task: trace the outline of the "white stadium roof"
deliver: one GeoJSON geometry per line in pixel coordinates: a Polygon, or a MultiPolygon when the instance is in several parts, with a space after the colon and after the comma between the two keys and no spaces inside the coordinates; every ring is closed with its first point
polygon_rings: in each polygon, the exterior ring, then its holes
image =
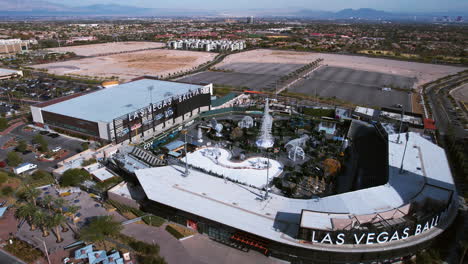
{"type": "Polygon", "coordinates": [[[260,200],[262,194],[259,190],[240,185],[193,170],[187,178],[182,176],[184,169],[176,166],[170,166],[138,170],[135,173],[148,199],[254,234],[283,243],[308,247],[304,244],[299,244],[295,238],[300,223],[304,227],[326,230],[333,230],[334,226],[343,220],[358,217],[363,221],[377,213],[384,215],[406,214],[410,203],[430,198],[441,201],[449,201],[454,185],[444,150],[415,133],[410,133],[403,167],[404,173],[399,174],[406,139],[405,134],[400,135],[400,143],[396,143],[397,135],[389,135],[389,182],[384,185],[317,199],[304,200],[287,198],[272,193],[267,201],[260,200]]]}
{"type": "Polygon", "coordinates": [[[44,107],[43,110],[49,112],[95,122],[110,122],[114,119],[150,105],[152,96],[152,102],[156,103],[171,97],[186,93],[191,90],[195,90],[204,86],[148,79],[143,79],[103,89],[78,97],[44,107]],[[151,93],[149,87],[153,87],[151,93]]]}

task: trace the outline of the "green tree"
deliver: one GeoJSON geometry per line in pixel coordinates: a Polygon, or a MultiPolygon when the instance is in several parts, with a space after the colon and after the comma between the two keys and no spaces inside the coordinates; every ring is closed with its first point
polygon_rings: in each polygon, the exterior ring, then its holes
{"type": "Polygon", "coordinates": [[[27,149],[27,142],[24,140],[20,140],[18,143],[17,147],[16,148],[17,151],[20,152],[25,152],[27,149]]]}
{"type": "Polygon", "coordinates": [[[89,143],[87,142],[83,142],[81,145],[83,151],[88,149],[89,147],[89,143]]]}
{"type": "Polygon", "coordinates": [[[14,151],[10,151],[7,155],[7,164],[12,167],[15,167],[22,163],[22,158],[14,151]]]}
{"type": "Polygon", "coordinates": [[[55,209],[56,209],[61,213],[59,214],[63,214],[63,208],[67,206],[68,204],[69,203],[65,200],[61,198],[57,198],[59,199],[55,199],[53,202],[55,209]]]}
{"type": "Polygon", "coordinates": [[[55,214],[48,218],[50,227],[52,227],[57,238],[56,242],[59,243],[63,241],[63,239],[61,236],[61,232],[59,228],[59,227],[64,225],[66,220],[64,216],[60,214],[55,214]]]}
{"type": "Polygon", "coordinates": [[[50,227],[50,219],[49,215],[40,210],[38,210],[34,213],[33,218],[33,223],[41,229],[43,233],[42,237],[46,237],[50,234],[48,230],[50,227]]]}
{"type": "Polygon", "coordinates": [[[48,150],[48,143],[45,139],[41,134],[36,134],[33,138],[33,143],[35,144],[39,144],[39,151],[43,152],[47,152],[48,150]]]}
{"type": "Polygon", "coordinates": [[[60,179],[60,185],[65,187],[70,186],[77,186],[81,184],[84,181],[91,178],[91,176],[87,171],[80,169],[68,169],[70,170],[65,171],[60,179]]]}
{"type": "Polygon", "coordinates": [[[37,207],[30,203],[26,203],[28,204],[21,205],[16,211],[16,216],[17,218],[21,218],[26,220],[29,222],[31,231],[36,229],[35,223],[33,220],[33,218],[38,209],[37,207]]]}
{"type": "Polygon", "coordinates": [[[31,177],[35,180],[40,180],[45,178],[52,177],[51,174],[45,171],[41,170],[38,170],[32,174],[31,177]]]}
{"type": "Polygon", "coordinates": [[[1,117],[0,120],[0,130],[3,130],[7,128],[8,126],[8,121],[5,117],[1,117]]]}
{"type": "Polygon", "coordinates": [[[35,206],[37,206],[37,199],[40,195],[41,193],[38,189],[32,188],[28,188],[23,194],[23,196],[27,201],[31,203],[35,206]]]}
{"type": "Polygon", "coordinates": [[[50,195],[45,195],[41,201],[42,204],[48,208],[49,212],[53,211],[52,210],[52,205],[54,202],[54,197],[50,195]]]}
{"type": "Polygon", "coordinates": [[[84,241],[96,243],[104,241],[106,237],[114,237],[118,235],[122,229],[121,223],[114,221],[111,216],[99,216],[93,220],[85,227],[81,229],[80,234],[80,239],[84,240],[84,241]]]}

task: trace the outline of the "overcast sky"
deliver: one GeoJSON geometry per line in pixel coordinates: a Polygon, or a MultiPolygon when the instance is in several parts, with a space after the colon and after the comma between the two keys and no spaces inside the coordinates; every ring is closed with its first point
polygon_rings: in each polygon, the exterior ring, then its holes
{"type": "Polygon", "coordinates": [[[74,0],[49,0],[47,1],[74,6],[80,5],[103,4],[110,4],[129,5],[142,7],[165,8],[211,9],[210,10],[257,8],[300,8],[318,10],[336,11],[347,8],[371,8],[389,11],[406,11],[410,12],[427,11],[455,11],[468,12],[468,0],[82,0],[78,1],[74,0]]]}

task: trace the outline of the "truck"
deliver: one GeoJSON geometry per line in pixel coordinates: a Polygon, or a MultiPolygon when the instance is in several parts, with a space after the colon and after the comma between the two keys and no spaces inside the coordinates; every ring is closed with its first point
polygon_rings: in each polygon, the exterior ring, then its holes
{"type": "Polygon", "coordinates": [[[37,168],[37,166],[36,164],[28,163],[22,163],[24,164],[20,164],[17,168],[16,166],[13,170],[15,174],[20,174],[37,168]]]}

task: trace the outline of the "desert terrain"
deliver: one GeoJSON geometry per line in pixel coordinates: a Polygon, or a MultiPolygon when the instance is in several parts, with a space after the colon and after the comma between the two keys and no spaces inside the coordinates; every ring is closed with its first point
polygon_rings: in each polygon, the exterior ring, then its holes
{"type": "Polygon", "coordinates": [[[79,56],[83,56],[87,57],[96,56],[112,53],[118,53],[135,51],[140,50],[160,48],[165,47],[165,43],[151,42],[144,42],[131,41],[127,42],[114,42],[97,44],[83,45],[54,48],[47,49],[48,51],[59,52],[73,52],[79,56]]]}

